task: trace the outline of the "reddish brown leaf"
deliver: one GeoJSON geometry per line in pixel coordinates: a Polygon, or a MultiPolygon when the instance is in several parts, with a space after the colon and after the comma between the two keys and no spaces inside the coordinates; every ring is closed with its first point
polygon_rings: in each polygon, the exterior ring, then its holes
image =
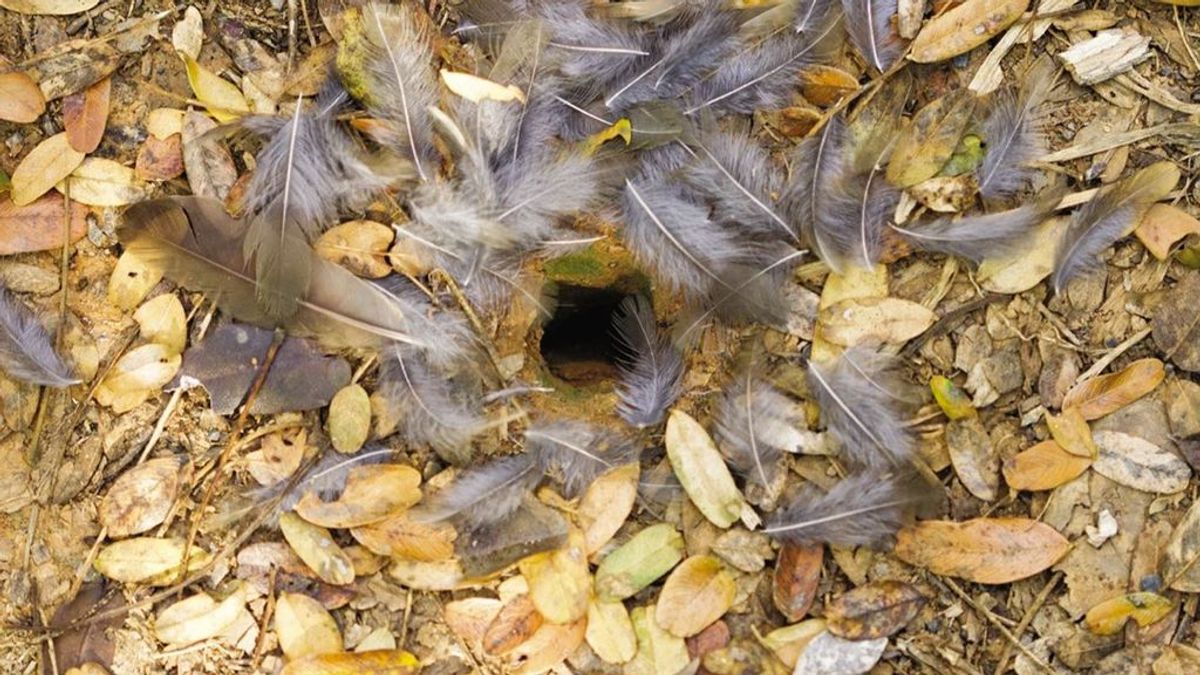
{"type": "Polygon", "coordinates": [[[824,555],[824,547],[820,545],[806,545],[784,544],[776,561],[773,576],[773,598],[776,608],[791,622],[799,621],[807,614],[816,596],[824,555]]]}
{"type": "Polygon", "coordinates": [[[502,655],[512,650],[530,638],[544,622],[542,615],[538,612],[529,596],[523,593],[504,605],[486,629],[482,638],[483,650],[492,655],[502,655]]]}
{"type": "Polygon", "coordinates": [[[148,136],[140,148],[136,160],[135,168],[138,178],[147,181],[165,181],[181,176],[184,171],[182,148],[182,138],[180,134],[173,134],[164,139],[160,139],[152,135],[148,136]]]}
{"type": "MultiPolygon", "coordinates": [[[[63,222],[65,211],[64,198],[55,192],[44,196],[25,206],[16,206],[7,195],[0,198],[0,255],[57,249],[62,246],[63,222]]],[[[74,242],[86,235],[88,207],[73,202],[71,212],[70,241],[74,242]]]]}
{"type": "Polygon", "coordinates": [[[32,123],[45,111],[46,102],[40,89],[34,80],[26,73],[19,71],[0,73],[0,120],[23,124],[32,123]]]}
{"type": "Polygon", "coordinates": [[[105,77],[83,90],[63,98],[63,121],[68,141],[72,148],[85,154],[93,152],[102,140],[106,125],[110,107],[111,77],[105,77]]]}
{"type": "Polygon", "coordinates": [[[731,634],[728,626],[724,620],[718,620],[696,635],[685,639],[689,655],[693,658],[702,658],[709,653],[725,647],[730,643],[731,634]]]}
{"type": "Polygon", "coordinates": [[[828,630],[839,637],[854,640],[864,640],[890,636],[902,630],[916,615],[927,600],[913,585],[897,581],[885,580],[870,583],[843,594],[828,605],[825,614],[828,630]]]}
{"type": "Polygon", "coordinates": [[[119,609],[125,605],[124,597],[118,592],[106,593],[106,584],[102,580],[83,585],[74,599],[61,606],[55,614],[51,625],[64,631],[56,637],[53,644],[59,668],[61,672],[91,661],[111,666],[115,646],[107,631],[121,625],[126,615],[117,613],[107,619],[72,627],[68,627],[73,623],[98,613],[119,609]]]}

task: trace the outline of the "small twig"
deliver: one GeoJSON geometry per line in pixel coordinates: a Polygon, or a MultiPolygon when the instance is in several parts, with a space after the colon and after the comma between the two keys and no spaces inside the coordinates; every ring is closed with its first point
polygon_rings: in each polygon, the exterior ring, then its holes
{"type": "MultiPolygon", "coordinates": [[[[1041,590],[1025,613],[1014,631],[1015,635],[1020,636],[1025,632],[1038,612],[1048,599],[1051,593],[1063,577],[1063,572],[1056,572],[1041,590]]],[[[999,661],[992,675],[1002,675],[1010,658],[1012,648],[1011,644],[1006,644],[1001,653],[999,661]]]]}
{"type": "Polygon", "coordinates": [[[1075,386],[1101,373],[1115,360],[1128,350],[1147,337],[1152,331],[1152,327],[1148,325],[1146,327],[1134,334],[1118,345],[1110,350],[1083,373],[1078,376],[1072,386],[1075,386]]]}
{"type": "Polygon", "coordinates": [[[275,608],[275,592],[277,569],[276,565],[271,565],[269,570],[268,583],[268,591],[258,636],[256,641],[250,668],[250,672],[257,672],[265,651],[266,636],[275,608]]]}
{"type": "Polygon", "coordinates": [[[1038,669],[1053,675],[1055,671],[1045,663],[1025,645],[1021,643],[1019,638],[1011,632],[1000,617],[981,605],[967,594],[950,579],[941,579],[937,577],[930,577],[934,582],[943,588],[951,591],[961,599],[972,607],[976,612],[990,623],[1014,646],[1018,648],[1038,669]]]}

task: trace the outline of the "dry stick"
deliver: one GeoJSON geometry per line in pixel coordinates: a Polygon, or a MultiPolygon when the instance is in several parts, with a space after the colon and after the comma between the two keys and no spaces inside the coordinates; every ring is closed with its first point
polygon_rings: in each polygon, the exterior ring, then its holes
{"type": "Polygon", "coordinates": [[[1045,663],[1016,637],[998,616],[981,605],[968,595],[950,579],[941,579],[937,577],[929,577],[942,588],[950,590],[961,599],[966,602],[998,630],[1011,644],[1015,646],[1040,670],[1054,675],[1055,671],[1045,663]]]}
{"type": "Polygon", "coordinates": [[[217,490],[223,483],[226,474],[223,470],[234,448],[238,443],[249,417],[249,411],[264,382],[285,335],[280,331],[276,331],[270,346],[248,394],[242,410],[237,419],[224,448],[216,461],[212,479],[205,491],[194,513],[193,520],[181,559],[180,577],[186,574],[191,549],[199,530],[201,519],[217,490]]]}
{"type": "MultiPolygon", "coordinates": [[[[1024,615],[1014,631],[1015,636],[1020,637],[1031,624],[1034,617],[1048,599],[1051,593],[1063,577],[1063,572],[1056,572],[1041,590],[1030,607],[1026,611],[1024,615]]],[[[998,664],[992,675],[1002,675],[1010,658],[1012,649],[1011,644],[1006,644],[1002,650],[998,664]]]]}
{"type": "Polygon", "coordinates": [[[1126,351],[1148,336],[1152,331],[1152,327],[1148,325],[1109,351],[1086,371],[1078,376],[1072,386],[1077,386],[1082,382],[1099,374],[1126,351]]]}
{"type": "Polygon", "coordinates": [[[275,590],[277,570],[277,566],[271,564],[268,579],[268,591],[258,636],[256,641],[250,668],[250,672],[257,672],[265,651],[265,639],[275,608],[275,590]]]}

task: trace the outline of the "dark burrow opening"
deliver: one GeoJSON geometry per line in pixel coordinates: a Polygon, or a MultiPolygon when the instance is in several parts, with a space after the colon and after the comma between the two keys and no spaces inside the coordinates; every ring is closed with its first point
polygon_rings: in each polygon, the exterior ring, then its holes
{"type": "Polygon", "coordinates": [[[609,288],[597,288],[560,284],[556,288],[557,302],[554,313],[543,329],[540,351],[550,371],[557,377],[569,382],[586,384],[616,378],[618,351],[613,337],[612,324],[614,314],[628,294],[609,288]]]}

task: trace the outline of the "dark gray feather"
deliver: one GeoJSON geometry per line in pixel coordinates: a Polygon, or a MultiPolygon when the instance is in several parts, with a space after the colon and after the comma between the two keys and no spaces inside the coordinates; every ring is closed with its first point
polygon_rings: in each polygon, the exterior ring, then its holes
{"type": "Polygon", "coordinates": [[[552,476],[563,485],[565,495],[569,498],[576,497],[599,476],[609,470],[637,460],[639,448],[631,439],[603,428],[576,420],[560,420],[533,424],[524,434],[526,450],[533,455],[544,473],[552,476]]]}
{"type": "Polygon", "coordinates": [[[56,387],[67,387],[80,381],[58,354],[49,335],[34,313],[0,284],[0,369],[14,379],[34,384],[56,387]]]}
{"type": "Polygon", "coordinates": [[[619,366],[621,377],[617,390],[618,398],[618,414],[633,427],[641,428],[656,425],[662,421],[665,411],[678,397],[682,391],[683,355],[658,327],[650,301],[641,295],[625,299],[614,316],[613,331],[621,356],[619,366]]]}
{"type": "Polygon", "coordinates": [[[777,539],[798,544],[827,544],[844,547],[865,546],[878,547],[888,544],[900,528],[912,520],[914,511],[929,499],[923,493],[929,490],[919,482],[907,477],[870,471],[849,476],[824,493],[811,484],[806,485],[789,505],[770,519],[763,532],[777,539]]]}

